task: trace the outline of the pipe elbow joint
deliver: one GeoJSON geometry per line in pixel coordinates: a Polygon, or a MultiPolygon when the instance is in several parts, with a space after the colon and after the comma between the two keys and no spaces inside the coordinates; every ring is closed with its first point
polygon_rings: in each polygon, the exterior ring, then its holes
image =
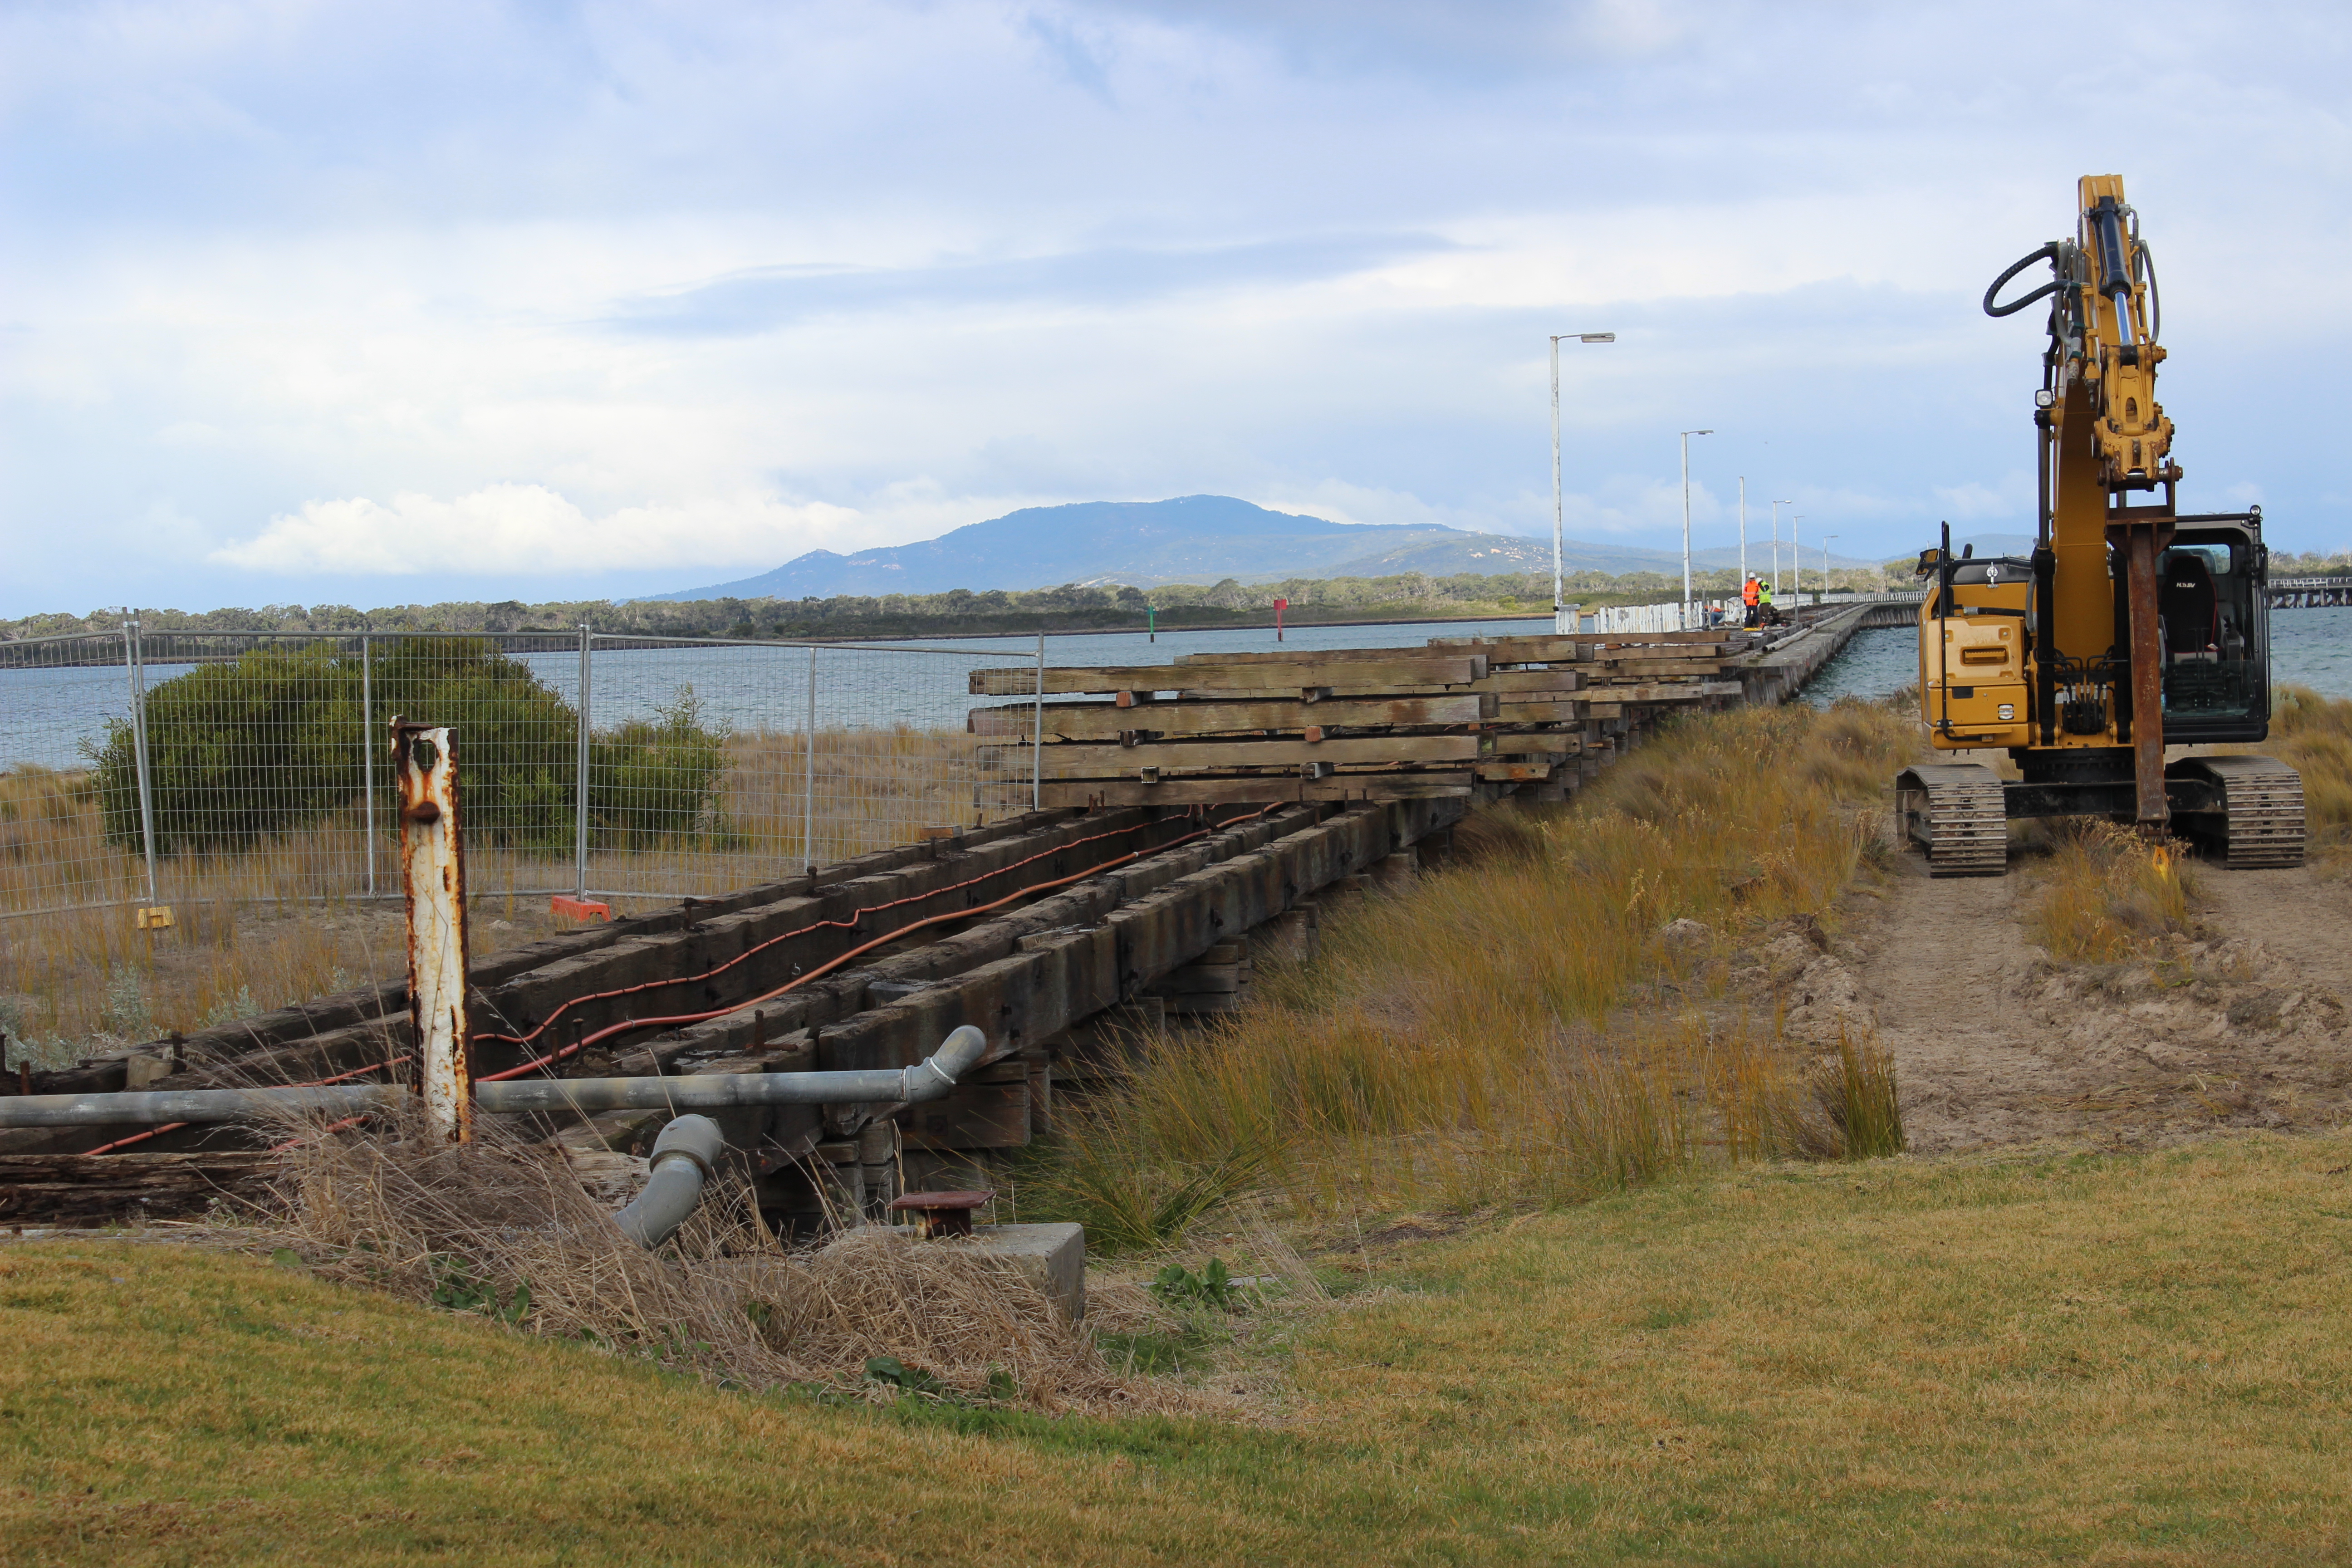
{"type": "Polygon", "coordinates": [[[901,1072],[902,1100],[911,1103],[938,1099],[953,1089],[961,1077],[978,1064],[987,1048],[987,1037],[979,1028],[966,1024],[953,1031],[929,1058],[901,1072]]]}
{"type": "Polygon", "coordinates": [[[669,1160],[683,1159],[692,1162],[706,1181],[713,1175],[725,1149],[725,1135],[711,1118],[697,1114],[678,1115],[658,1133],[649,1157],[649,1168],[657,1168],[669,1160]]]}

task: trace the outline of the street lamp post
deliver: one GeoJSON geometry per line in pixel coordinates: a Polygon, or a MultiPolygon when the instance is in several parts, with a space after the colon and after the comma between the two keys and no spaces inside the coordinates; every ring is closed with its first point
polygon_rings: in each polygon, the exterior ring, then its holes
{"type": "Polygon", "coordinates": [[[1801,515],[1792,513],[1791,523],[1791,587],[1792,602],[1801,605],[1802,594],[1801,578],[1801,560],[1798,524],[1801,520],[1801,515]]]}
{"type": "Polygon", "coordinates": [[[1710,428],[1681,431],[1683,507],[1683,586],[1681,624],[1684,630],[1690,629],[1692,593],[1691,550],[1691,512],[1688,460],[1688,440],[1693,435],[1706,436],[1714,433],[1710,428]]]}
{"type": "Polygon", "coordinates": [[[1830,535],[1824,537],[1822,543],[1822,566],[1820,583],[1821,592],[1817,594],[1817,605],[1822,603],[1828,586],[1829,560],[1830,554],[1828,545],[1840,536],[1830,535]]]}
{"type": "Polygon", "coordinates": [[[1772,501],[1772,544],[1771,585],[1776,595],[1780,590],[1781,584],[1780,577],[1780,560],[1778,551],[1778,507],[1784,504],[1792,505],[1793,501],[1787,500],[1780,500],[1772,501]]]}
{"type": "Polygon", "coordinates": [[[1614,342],[1614,332],[1550,334],[1551,446],[1552,485],[1554,493],[1554,605],[1555,634],[1570,635],[1578,628],[1562,624],[1565,620],[1562,517],[1562,485],[1559,405],[1559,343],[1569,336],[1582,343],[1614,342]]]}
{"type": "Polygon", "coordinates": [[[1745,479],[1742,475],[1738,481],[1739,538],[1738,563],[1738,587],[1744,600],[1748,574],[1746,557],[1746,542],[1745,479]]]}

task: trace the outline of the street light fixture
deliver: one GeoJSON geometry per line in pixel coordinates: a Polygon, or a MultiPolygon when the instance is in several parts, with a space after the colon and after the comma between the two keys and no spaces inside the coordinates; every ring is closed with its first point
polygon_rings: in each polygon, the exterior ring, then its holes
{"type": "Polygon", "coordinates": [[[1780,590],[1780,563],[1778,550],[1778,507],[1781,505],[1793,505],[1793,501],[1789,500],[1779,500],[1771,502],[1773,521],[1772,546],[1771,585],[1776,595],[1780,590]]]}
{"type": "Polygon", "coordinates": [[[1708,436],[1714,433],[1710,428],[1681,431],[1682,472],[1684,511],[1683,538],[1683,586],[1681,624],[1684,630],[1690,630],[1692,587],[1690,531],[1691,515],[1688,462],[1688,440],[1693,435],[1708,436]]]}
{"type": "Polygon", "coordinates": [[[1565,614],[1562,555],[1562,491],[1559,406],[1559,345],[1565,337],[1585,343],[1614,342],[1614,332],[1589,332],[1585,333],[1550,335],[1551,441],[1552,478],[1554,495],[1554,613],[1555,634],[1572,635],[1577,628],[1564,625],[1565,614]]]}
{"type": "Polygon", "coordinates": [[[1801,560],[1798,524],[1801,520],[1801,514],[1791,514],[1791,585],[1792,602],[1801,605],[1802,594],[1801,578],[1801,560]]]}
{"type": "Polygon", "coordinates": [[[1822,603],[1828,585],[1829,559],[1830,555],[1828,545],[1841,536],[1830,535],[1824,537],[1822,543],[1822,567],[1820,584],[1821,592],[1817,594],[1817,605],[1822,603]]]}

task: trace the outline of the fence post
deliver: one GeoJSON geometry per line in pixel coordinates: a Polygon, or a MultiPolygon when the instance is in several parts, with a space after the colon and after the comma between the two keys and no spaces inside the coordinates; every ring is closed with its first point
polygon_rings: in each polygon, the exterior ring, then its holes
{"type": "Polygon", "coordinates": [[[361,751],[365,846],[366,896],[373,900],[378,889],[376,829],[373,767],[373,742],[372,638],[368,632],[360,633],[362,672],[362,729],[361,751]]]}
{"type": "Polygon", "coordinates": [[[450,729],[405,721],[396,714],[392,721],[394,768],[399,805],[400,857],[407,929],[409,1002],[416,1044],[418,1089],[426,1112],[444,1137],[460,1142],[471,1137],[472,1096],[467,1052],[469,1027],[467,995],[468,955],[457,751],[450,729]],[[431,748],[431,761],[421,764],[415,750],[420,743],[431,748]]]}
{"type": "Polygon", "coordinates": [[[148,742],[143,709],[143,675],[139,622],[128,616],[124,622],[127,674],[131,691],[134,751],[134,771],[141,822],[145,873],[146,900],[151,905],[158,901],[155,839],[148,742]]]}
{"type": "Polygon", "coordinates": [[[814,762],[816,743],[817,648],[812,645],[808,649],[808,666],[806,725],[804,732],[804,805],[803,854],[805,869],[812,873],[816,869],[814,826],[815,805],[814,784],[814,762]]]}
{"type": "Polygon", "coordinates": [[[1042,808],[1042,717],[1045,681],[1045,635],[1042,631],[1037,637],[1035,697],[1033,721],[1033,811],[1042,808]]]}
{"type": "Polygon", "coordinates": [[[589,806],[591,734],[592,633],[588,623],[580,626],[575,805],[575,896],[584,901],[588,892],[589,806]]]}

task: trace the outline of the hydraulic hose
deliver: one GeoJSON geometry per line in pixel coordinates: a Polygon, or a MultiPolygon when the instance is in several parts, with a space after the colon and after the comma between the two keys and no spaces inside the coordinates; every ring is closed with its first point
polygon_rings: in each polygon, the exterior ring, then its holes
{"type": "Polygon", "coordinates": [[[1987,316],[2000,318],[2016,313],[2037,300],[2057,292],[2064,284],[2064,279],[2056,278],[2012,301],[1997,306],[1996,298],[2001,289],[2019,274],[2038,262],[2057,260],[2061,242],[2051,241],[2010,266],[1990,286],[1983,296],[1982,308],[1987,316]]]}

